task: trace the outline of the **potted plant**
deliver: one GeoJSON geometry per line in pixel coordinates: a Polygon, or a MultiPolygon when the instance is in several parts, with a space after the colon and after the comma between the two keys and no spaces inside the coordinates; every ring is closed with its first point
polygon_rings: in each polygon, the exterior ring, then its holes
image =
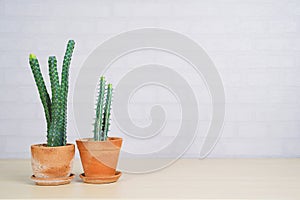
{"type": "Polygon", "coordinates": [[[76,143],[79,150],[84,173],[80,175],[84,182],[89,183],[109,183],[117,181],[120,176],[121,176],[121,172],[116,171],[116,167],[118,162],[119,154],[122,143],[122,138],[112,137],[108,137],[108,133],[110,124],[111,106],[113,89],[111,84],[106,84],[105,78],[100,76],[99,90],[98,97],[96,105],[96,114],[94,126],[94,138],[87,138],[76,140],[76,143]]]}
{"type": "Polygon", "coordinates": [[[39,94],[44,110],[47,126],[47,144],[36,144],[31,146],[31,162],[33,173],[31,179],[36,182],[37,185],[58,185],[70,183],[74,176],[71,172],[72,168],[75,151],[75,145],[66,143],[67,113],[68,85],[70,63],[75,43],[73,40],[69,40],[64,57],[61,76],[61,83],[59,80],[57,65],[57,61],[55,56],[50,56],[48,60],[50,81],[51,85],[51,99],[46,87],[40,68],[38,60],[34,54],[30,54],[29,58],[29,62],[38,90],[39,94]]]}

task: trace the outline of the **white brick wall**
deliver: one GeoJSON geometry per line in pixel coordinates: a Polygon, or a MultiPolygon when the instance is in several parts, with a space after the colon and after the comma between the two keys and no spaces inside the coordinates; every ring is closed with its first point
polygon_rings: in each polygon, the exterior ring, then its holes
{"type": "MultiPolygon", "coordinates": [[[[80,67],[87,56],[95,47],[108,38],[123,31],[145,27],[158,27],[170,29],[183,33],[196,41],[204,48],[215,63],[224,81],[227,101],[226,107],[227,111],[222,138],[210,156],[215,157],[300,157],[300,13],[300,0],[211,0],[161,1],[156,0],[138,1],[134,0],[70,1],[47,0],[43,1],[0,0],[0,138],[0,158],[29,157],[29,145],[45,141],[45,123],[42,109],[28,63],[28,54],[32,52],[36,53],[41,63],[43,73],[47,75],[47,56],[56,54],[60,65],[66,42],[70,38],[76,39],[76,48],[71,71],[71,92],[80,67]]],[[[153,54],[155,62],[167,63],[189,80],[200,102],[200,118],[199,135],[185,156],[194,157],[198,155],[205,131],[209,124],[211,106],[203,81],[187,70],[180,70],[183,64],[175,60],[162,56],[158,58],[153,54]]],[[[175,112],[174,101],[170,95],[161,95],[161,90],[147,91],[143,95],[153,95],[152,98],[143,99],[137,96],[136,107],[131,111],[139,113],[135,116],[138,124],[147,124],[149,110],[143,108],[149,107],[150,100],[161,101],[167,109],[175,112]]],[[[71,143],[78,137],[70,105],[69,115],[68,138],[71,143]]],[[[125,59],[107,72],[114,81],[124,70],[120,68],[131,63],[125,59]]],[[[170,112],[173,117],[163,135],[170,136],[175,134],[173,129],[178,123],[176,113],[170,112]]],[[[136,63],[143,61],[143,57],[138,56],[136,63]]],[[[89,136],[90,133],[85,133],[81,136],[89,136]]],[[[144,60],[150,54],[145,53],[144,60]]]]}

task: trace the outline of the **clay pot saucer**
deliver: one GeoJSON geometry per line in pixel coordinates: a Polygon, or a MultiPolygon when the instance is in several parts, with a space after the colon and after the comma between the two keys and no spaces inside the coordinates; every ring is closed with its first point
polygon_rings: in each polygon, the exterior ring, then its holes
{"type": "Polygon", "coordinates": [[[86,177],[84,173],[80,174],[80,178],[86,183],[97,184],[104,184],[116,182],[120,177],[122,174],[122,172],[118,171],[116,171],[115,175],[102,177],[86,177]]]}
{"type": "Polygon", "coordinates": [[[33,175],[31,176],[31,180],[32,180],[37,184],[35,185],[46,186],[54,186],[66,184],[69,184],[75,176],[75,174],[69,174],[71,175],[67,177],[53,178],[38,178],[33,175]]]}

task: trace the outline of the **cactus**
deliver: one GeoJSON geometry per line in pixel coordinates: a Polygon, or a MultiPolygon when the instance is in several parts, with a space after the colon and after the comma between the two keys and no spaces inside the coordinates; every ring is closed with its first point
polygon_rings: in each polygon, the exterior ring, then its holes
{"type": "Polygon", "coordinates": [[[47,146],[62,146],[66,145],[66,120],[68,89],[68,85],[69,69],[71,58],[73,51],[75,42],[73,40],[69,40],[63,63],[62,72],[62,79],[60,84],[57,67],[57,61],[55,56],[50,56],[48,60],[49,72],[51,87],[52,98],[51,99],[47,90],[39,65],[38,60],[34,54],[30,54],[29,59],[30,66],[37,86],[42,104],[44,109],[47,126],[47,146]]]}
{"type": "Polygon", "coordinates": [[[105,78],[102,76],[100,79],[99,87],[98,98],[96,106],[96,116],[94,126],[94,140],[97,141],[105,141],[107,138],[108,133],[110,124],[110,114],[111,110],[112,94],[112,84],[108,84],[106,90],[105,87],[105,78]],[[106,98],[105,95],[105,89],[106,91],[106,98]],[[105,101],[105,106],[104,104],[105,101]]]}
{"type": "MultiPolygon", "coordinates": [[[[66,51],[64,57],[62,69],[61,78],[61,88],[62,106],[61,113],[62,117],[60,121],[61,133],[66,133],[67,121],[67,107],[68,89],[69,69],[72,55],[74,49],[75,43],[73,40],[69,40],[66,51]]],[[[64,134],[62,135],[63,139],[63,145],[66,145],[66,134],[64,134]]]]}
{"type": "Polygon", "coordinates": [[[62,142],[59,127],[61,104],[60,87],[58,74],[57,69],[57,62],[55,57],[54,56],[50,56],[48,60],[49,69],[49,73],[51,86],[52,97],[51,102],[52,100],[51,109],[51,114],[52,118],[49,129],[48,134],[48,146],[61,146],[62,142]]]}
{"type": "Polygon", "coordinates": [[[46,120],[47,124],[47,128],[48,130],[50,125],[51,119],[51,102],[50,97],[47,91],[43,77],[41,73],[41,72],[38,60],[34,54],[30,54],[29,59],[30,66],[37,86],[40,97],[44,110],[46,120]]]}
{"type": "Polygon", "coordinates": [[[104,141],[107,137],[107,134],[109,129],[110,121],[110,113],[112,97],[112,84],[108,84],[107,89],[106,101],[104,110],[103,119],[103,129],[104,141]]]}

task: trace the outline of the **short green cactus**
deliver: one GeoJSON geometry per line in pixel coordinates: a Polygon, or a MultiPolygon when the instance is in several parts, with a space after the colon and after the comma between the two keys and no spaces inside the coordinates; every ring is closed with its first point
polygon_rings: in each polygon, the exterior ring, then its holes
{"type": "Polygon", "coordinates": [[[48,92],[42,75],[37,57],[33,54],[30,54],[29,59],[30,66],[37,86],[40,97],[44,109],[47,125],[47,145],[52,147],[57,146],[62,146],[66,145],[66,137],[67,115],[67,108],[68,88],[68,84],[69,70],[71,59],[73,52],[75,44],[74,40],[69,40],[65,54],[63,63],[61,79],[61,84],[59,81],[57,66],[57,61],[55,56],[50,56],[48,60],[49,72],[51,86],[51,90],[52,96],[51,100],[48,92]]]}
{"type": "Polygon", "coordinates": [[[102,76],[100,79],[99,87],[98,98],[96,106],[96,116],[94,126],[94,140],[97,141],[105,141],[107,138],[108,133],[110,124],[111,104],[112,100],[112,93],[113,91],[112,84],[108,84],[106,88],[106,85],[105,78],[102,76]],[[106,98],[105,95],[105,91],[106,93],[106,98]]]}

